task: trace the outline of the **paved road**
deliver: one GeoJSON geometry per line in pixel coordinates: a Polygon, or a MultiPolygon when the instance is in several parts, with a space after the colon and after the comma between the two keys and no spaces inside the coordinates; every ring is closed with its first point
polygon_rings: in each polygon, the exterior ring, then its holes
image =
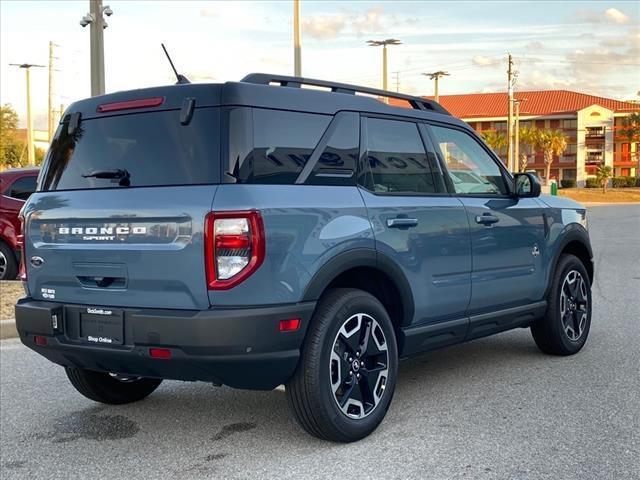
{"type": "Polygon", "coordinates": [[[591,232],[596,254],[597,279],[591,336],[581,354],[571,358],[554,358],[539,353],[526,329],[435,352],[401,365],[397,392],[390,412],[378,431],[362,442],[345,446],[316,441],[302,432],[289,414],[283,392],[245,392],[199,384],[167,382],[147,400],[136,405],[116,407],[99,406],[77,395],[61,370],[13,341],[3,341],[0,352],[1,402],[0,478],[47,478],[259,478],[296,479],[317,478],[552,479],[640,479],[640,260],[640,206],[605,206],[590,209],[591,232]]]}

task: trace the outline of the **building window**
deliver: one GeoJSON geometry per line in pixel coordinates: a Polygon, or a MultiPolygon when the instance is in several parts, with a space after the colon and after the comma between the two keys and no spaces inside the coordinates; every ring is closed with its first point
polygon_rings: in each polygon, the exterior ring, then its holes
{"type": "Polygon", "coordinates": [[[562,128],[565,130],[573,130],[577,129],[577,120],[575,119],[566,119],[562,121],[562,128]]]}
{"type": "Polygon", "coordinates": [[[494,122],[493,124],[493,128],[499,131],[508,129],[507,128],[507,122],[494,122]]]}
{"type": "Polygon", "coordinates": [[[576,180],[576,169],[563,169],[562,172],[562,179],[565,180],[576,180]]]}
{"type": "Polygon", "coordinates": [[[569,143],[571,144],[568,144],[564,153],[566,155],[575,155],[577,152],[577,144],[573,143],[569,143]]]}

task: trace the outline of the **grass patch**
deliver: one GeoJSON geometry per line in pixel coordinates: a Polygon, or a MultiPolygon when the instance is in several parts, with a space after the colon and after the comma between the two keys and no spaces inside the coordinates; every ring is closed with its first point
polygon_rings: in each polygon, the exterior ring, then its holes
{"type": "Polygon", "coordinates": [[[24,290],[20,281],[0,281],[0,320],[13,319],[14,317],[14,306],[19,298],[25,296],[24,290]]]}
{"type": "Polygon", "coordinates": [[[565,188],[558,190],[558,195],[568,197],[582,203],[615,203],[640,202],[640,188],[610,188],[603,194],[602,189],[565,188]]]}

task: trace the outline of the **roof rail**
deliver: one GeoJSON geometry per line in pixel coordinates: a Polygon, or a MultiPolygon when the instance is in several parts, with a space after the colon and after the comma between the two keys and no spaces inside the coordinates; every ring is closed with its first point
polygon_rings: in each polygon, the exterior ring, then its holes
{"type": "Polygon", "coordinates": [[[244,77],[240,82],[265,85],[277,84],[281,86],[299,88],[303,85],[315,86],[328,88],[332,92],[350,94],[363,93],[407,101],[413,109],[436,112],[443,114],[450,115],[450,113],[435,101],[414,96],[371,88],[322,80],[262,73],[251,73],[244,77]]]}

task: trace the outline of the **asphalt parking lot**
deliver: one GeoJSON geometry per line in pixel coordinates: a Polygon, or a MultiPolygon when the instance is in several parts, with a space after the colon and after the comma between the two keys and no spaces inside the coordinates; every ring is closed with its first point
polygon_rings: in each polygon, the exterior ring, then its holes
{"type": "Polygon", "coordinates": [[[289,412],[283,392],[249,392],[182,382],[165,382],[150,398],[135,405],[114,407],[95,404],[74,392],[63,371],[13,340],[0,343],[0,475],[3,479],[46,478],[250,478],[305,479],[309,478],[558,479],[640,479],[640,252],[640,205],[591,207],[589,217],[596,262],[592,331],[584,350],[572,358],[554,358],[538,352],[528,330],[518,330],[439,351],[401,364],[397,391],[388,417],[373,435],[357,444],[341,445],[314,440],[299,429],[289,412]]]}

